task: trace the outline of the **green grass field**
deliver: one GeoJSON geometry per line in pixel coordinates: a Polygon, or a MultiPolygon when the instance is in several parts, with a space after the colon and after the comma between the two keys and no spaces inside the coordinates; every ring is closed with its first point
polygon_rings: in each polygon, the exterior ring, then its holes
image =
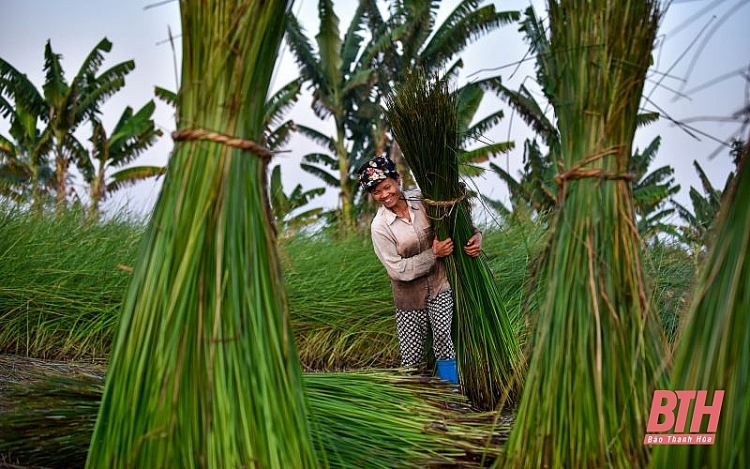
{"type": "MultiPolygon", "coordinates": [[[[62,217],[39,218],[19,211],[6,209],[0,213],[0,352],[38,358],[65,360],[106,358],[117,323],[119,309],[135,264],[137,247],[144,229],[143,223],[123,216],[93,224],[87,223],[82,215],[72,212],[62,217]]],[[[309,370],[337,370],[367,367],[393,367],[399,362],[389,281],[372,250],[368,235],[360,235],[337,241],[320,234],[283,239],[279,247],[283,264],[290,311],[303,365],[309,370]]],[[[528,222],[499,227],[484,227],[484,250],[505,304],[512,316],[523,321],[534,315],[535,262],[544,250],[544,225],[528,222]]],[[[658,245],[647,249],[647,261],[653,291],[667,336],[673,339],[681,313],[687,306],[695,266],[684,251],[675,246],[658,245]]]]}

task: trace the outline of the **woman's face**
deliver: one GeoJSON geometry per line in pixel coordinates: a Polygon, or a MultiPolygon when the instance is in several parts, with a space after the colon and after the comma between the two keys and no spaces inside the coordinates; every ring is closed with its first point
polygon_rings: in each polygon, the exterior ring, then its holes
{"type": "Polygon", "coordinates": [[[379,183],[371,192],[371,194],[375,200],[387,208],[391,209],[397,204],[401,196],[401,191],[397,181],[389,177],[379,183]]]}

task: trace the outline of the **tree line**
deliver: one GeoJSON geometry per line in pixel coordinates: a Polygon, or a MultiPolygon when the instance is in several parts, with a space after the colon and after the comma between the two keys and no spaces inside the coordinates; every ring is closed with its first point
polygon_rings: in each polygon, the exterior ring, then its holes
{"type": "MultiPolygon", "coordinates": [[[[311,39],[300,21],[290,11],[285,18],[285,39],[295,59],[300,74],[265,101],[265,145],[274,152],[283,149],[295,131],[316,143],[321,150],[301,156],[300,168],[320,181],[324,186],[305,190],[300,184],[287,193],[281,183],[280,167],[274,167],[269,183],[270,198],[280,233],[291,233],[321,220],[344,235],[361,228],[372,209],[368,196],[360,191],[355,170],[371,156],[386,153],[399,164],[408,185],[411,181],[398,146],[385,122],[383,100],[415,70],[440,75],[454,84],[463,65],[461,53],[478,39],[508,25],[519,26],[536,62],[536,81],[548,103],[552,100],[554,78],[544,66],[550,42],[544,24],[531,7],[524,11],[498,11],[493,4],[463,0],[439,24],[436,19],[441,2],[415,2],[391,1],[385,17],[376,0],[361,0],[343,34],[332,0],[318,1],[318,30],[311,39]],[[332,134],[284,118],[301,96],[304,86],[311,90],[311,108],[322,123],[334,122],[332,134]],[[334,209],[310,208],[308,203],[328,188],[338,191],[339,201],[334,209]]],[[[77,168],[87,187],[90,214],[97,214],[101,203],[114,192],[136,182],[163,174],[165,167],[147,166],[127,167],[162,135],[152,118],[155,107],[153,99],[139,109],[125,108],[114,129],[108,132],[101,121],[101,108],[105,101],[124,86],[126,76],[135,68],[133,61],[122,62],[102,71],[104,55],[113,45],[105,38],[92,50],[71,82],[66,82],[58,56],[47,42],[44,53],[45,82],[41,92],[19,71],[0,57],[0,115],[10,123],[9,137],[0,135],[0,196],[36,210],[54,206],[59,211],[80,198],[71,192],[71,166],[77,168]],[[78,130],[88,125],[90,134],[88,146],[76,137],[78,130]]],[[[461,171],[464,177],[477,176],[488,168],[508,186],[511,206],[484,197],[482,201],[506,218],[522,210],[533,215],[554,211],[557,204],[555,177],[560,159],[560,138],[553,119],[525,85],[513,90],[504,85],[500,74],[454,87],[458,105],[461,171]],[[481,117],[477,112],[487,92],[502,98],[527,124],[534,134],[523,142],[523,168],[517,176],[508,173],[489,159],[515,147],[515,142],[487,142],[483,137],[505,117],[501,108],[481,117]]],[[[636,150],[630,162],[639,232],[646,240],[657,240],[665,234],[699,250],[718,208],[722,190],[714,188],[697,162],[693,162],[704,190],[689,189],[693,211],[671,200],[680,189],[669,165],[650,170],[661,142],[658,136],[644,150],[636,150]]],[[[176,103],[177,93],[156,87],[155,96],[170,104],[176,103]]],[[[639,125],[647,125],[660,117],[655,112],[639,115],[639,125]]]]}
{"type": "Polygon", "coordinates": [[[104,55],[112,49],[112,43],[104,37],[90,52],[71,81],[66,81],[60,54],[53,51],[50,41],[46,43],[44,54],[44,81],[41,92],[22,72],[0,57],[0,115],[10,123],[9,137],[0,135],[0,196],[39,212],[53,206],[60,213],[72,202],[81,199],[71,187],[71,166],[76,168],[86,184],[90,215],[95,215],[103,201],[115,191],[145,178],[163,174],[164,167],[149,166],[125,167],[151,146],[162,133],[151,119],[156,105],[152,100],[136,110],[128,106],[122,112],[114,128],[108,131],[102,122],[102,105],[125,85],[125,78],[136,67],[132,60],[119,63],[103,71],[104,55]],[[77,132],[88,125],[89,130],[88,145],[81,141],[77,132]]]}

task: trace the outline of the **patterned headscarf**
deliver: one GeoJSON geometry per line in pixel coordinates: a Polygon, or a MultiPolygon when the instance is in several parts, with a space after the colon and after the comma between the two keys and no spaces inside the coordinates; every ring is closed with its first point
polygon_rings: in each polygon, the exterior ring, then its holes
{"type": "Polygon", "coordinates": [[[394,162],[384,156],[378,156],[373,158],[359,168],[358,172],[359,182],[362,187],[369,192],[373,190],[379,183],[387,178],[398,179],[399,175],[394,162]]]}

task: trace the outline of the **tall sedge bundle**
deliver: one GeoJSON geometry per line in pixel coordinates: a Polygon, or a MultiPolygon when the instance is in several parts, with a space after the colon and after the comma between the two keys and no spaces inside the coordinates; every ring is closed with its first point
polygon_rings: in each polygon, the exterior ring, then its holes
{"type": "Polygon", "coordinates": [[[653,390],[664,382],[659,366],[666,353],[656,311],[647,295],[638,236],[635,228],[630,181],[627,171],[643,85],[660,17],[658,0],[562,0],[549,2],[550,48],[542,59],[553,84],[551,91],[562,144],[561,172],[558,176],[560,198],[545,266],[544,300],[539,312],[527,376],[514,428],[507,446],[506,466],[575,468],[644,467],[647,463],[647,449],[643,442],[653,390]]]}
{"type": "Polygon", "coordinates": [[[523,362],[517,335],[502,302],[498,287],[484,258],[471,258],[463,252],[462,247],[472,234],[472,223],[468,202],[464,201],[465,191],[459,180],[458,162],[459,140],[455,98],[449,93],[447,82],[435,76],[429,77],[420,72],[415,72],[387,100],[387,119],[420,188],[438,239],[453,238],[455,251],[446,261],[446,268],[454,294],[456,317],[454,330],[459,374],[465,392],[472,404],[481,409],[494,409],[501,400],[512,399],[517,390],[517,374],[523,362]]]}
{"type": "MultiPolygon", "coordinates": [[[[731,191],[725,196],[708,255],[698,276],[694,297],[678,341],[669,390],[708,390],[707,405],[712,400],[715,390],[725,390],[714,445],[672,445],[655,447],[651,467],[717,468],[722,467],[731,468],[750,467],[750,453],[747,448],[750,437],[750,374],[747,369],[750,358],[750,207],[747,202],[750,197],[750,161],[746,149],[731,191]]],[[[708,418],[704,417],[700,431],[707,434],[708,418]]],[[[692,412],[686,420],[688,426],[692,421],[692,412]]]]}
{"type": "Polygon", "coordinates": [[[104,393],[86,467],[295,468],[318,467],[310,435],[300,366],[289,324],[283,283],[267,201],[266,172],[269,154],[253,143],[262,137],[264,104],[284,27],[282,20],[288,5],[286,0],[181,0],[180,5],[183,37],[181,87],[178,99],[178,132],[172,135],[178,142],[141,248],[122,313],[121,322],[109,364],[104,393]]]}

